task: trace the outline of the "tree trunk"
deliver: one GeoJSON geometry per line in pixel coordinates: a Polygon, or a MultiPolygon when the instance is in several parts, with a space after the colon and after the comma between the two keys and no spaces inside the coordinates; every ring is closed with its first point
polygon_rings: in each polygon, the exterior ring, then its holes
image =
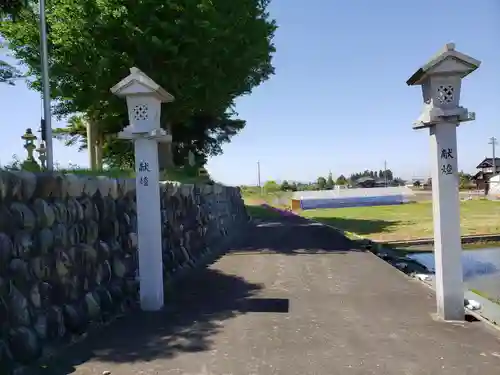
{"type": "Polygon", "coordinates": [[[98,130],[96,125],[95,127],[96,135],[97,140],[95,148],[96,168],[98,170],[102,170],[103,166],[103,152],[104,140],[104,136],[101,131],[100,133],[98,130]]]}
{"type": "Polygon", "coordinates": [[[174,167],[172,151],[172,144],[170,143],[159,143],[158,146],[158,158],[160,172],[174,167]]]}
{"type": "MultiPolygon", "coordinates": [[[[159,167],[160,171],[164,171],[173,168],[175,165],[173,159],[173,154],[172,143],[158,143],[158,157],[159,167]]],[[[171,124],[167,124],[165,129],[168,134],[172,134],[171,129],[171,124]]]]}
{"type": "Polygon", "coordinates": [[[95,125],[93,121],[89,120],[86,125],[87,125],[87,143],[88,147],[87,147],[89,155],[89,160],[90,168],[91,170],[95,170],[97,169],[96,146],[96,138],[95,125]]]}

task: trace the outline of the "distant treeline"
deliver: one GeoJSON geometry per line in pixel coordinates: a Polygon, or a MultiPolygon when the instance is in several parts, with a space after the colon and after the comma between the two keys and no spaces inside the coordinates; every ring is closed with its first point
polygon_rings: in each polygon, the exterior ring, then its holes
{"type": "MultiPolygon", "coordinates": [[[[353,173],[347,178],[342,173],[336,178],[334,178],[331,172],[326,177],[320,176],[313,182],[305,183],[285,180],[278,184],[275,180],[266,181],[262,189],[266,192],[291,191],[329,190],[334,189],[336,185],[347,186],[355,186],[357,181],[361,178],[366,177],[370,177],[376,180],[382,179],[387,181],[391,184],[401,185],[405,182],[399,178],[394,178],[392,170],[384,170],[376,171],[367,170],[357,173],[353,173]]],[[[242,186],[241,188],[245,191],[249,192],[259,188],[249,186],[242,186]]]]}

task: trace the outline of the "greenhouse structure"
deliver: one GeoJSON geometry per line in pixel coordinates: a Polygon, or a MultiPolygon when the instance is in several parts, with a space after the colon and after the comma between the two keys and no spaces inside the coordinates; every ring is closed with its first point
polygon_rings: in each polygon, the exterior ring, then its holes
{"type": "Polygon", "coordinates": [[[291,205],[292,210],[302,209],[303,210],[325,208],[337,208],[366,206],[389,205],[401,204],[406,203],[412,200],[414,193],[409,187],[403,186],[397,187],[363,188],[326,190],[318,191],[298,191],[293,194],[291,205]]]}

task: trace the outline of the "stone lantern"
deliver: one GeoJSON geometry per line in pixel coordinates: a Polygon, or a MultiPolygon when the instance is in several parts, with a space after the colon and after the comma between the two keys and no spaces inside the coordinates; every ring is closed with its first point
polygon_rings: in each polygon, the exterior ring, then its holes
{"type": "Polygon", "coordinates": [[[457,125],[461,122],[470,121],[475,119],[475,114],[460,106],[460,102],[461,80],[479,67],[481,62],[455,50],[455,46],[452,42],[445,45],[444,49],[423,66],[416,71],[407,81],[407,85],[421,85],[424,104],[422,112],[420,116],[414,125],[415,129],[425,128],[440,123],[445,122],[449,120],[457,125]]]}
{"type": "Polygon", "coordinates": [[[26,150],[28,155],[27,160],[27,161],[31,162],[35,162],[35,160],[33,154],[36,148],[35,142],[37,139],[36,135],[34,135],[31,128],[27,128],[25,133],[21,137],[25,142],[24,147],[26,150]]]}
{"type": "Polygon", "coordinates": [[[460,105],[461,80],[479,67],[480,61],[456,51],[454,43],[449,43],[436,55],[414,73],[407,81],[407,85],[421,85],[424,104],[420,117],[414,124],[414,129],[429,128],[431,144],[431,166],[435,257],[436,295],[439,318],[452,321],[464,319],[464,291],[461,259],[460,212],[457,141],[456,128],[462,122],[474,120],[476,115],[460,105]]]}
{"type": "Polygon", "coordinates": [[[126,98],[130,124],[123,131],[118,134],[119,138],[134,141],[136,178],[136,191],[138,226],[139,275],[141,308],[147,311],[156,311],[162,308],[164,303],[161,225],[160,196],[158,154],[158,142],[164,142],[171,143],[172,137],[160,126],[161,104],[174,101],[174,97],[162,88],[143,72],[134,67],[130,69],[130,74],[111,89],[112,94],[126,98]]]}
{"type": "Polygon", "coordinates": [[[46,169],[47,153],[47,149],[44,142],[40,142],[40,143],[39,147],[35,150],[38,154],[39,155],[38,158],[40,162],[43,169],[46,169]]]}

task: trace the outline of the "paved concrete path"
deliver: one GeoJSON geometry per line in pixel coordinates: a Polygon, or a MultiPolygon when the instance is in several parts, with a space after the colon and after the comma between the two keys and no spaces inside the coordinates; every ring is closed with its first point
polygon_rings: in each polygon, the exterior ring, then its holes
{"type": "Polygon", "coordinates": [[[52,375],[70,374],[102,374],[108,370],[113,375],[179,375],[183,374],[198,375],[355,375],[428,375],[495,374],[500,371],[500,343],[498,332],[478,322],[459,324],[436,322],[432,317],[435,307],[433,292],[418,282],[410,279],[370,253],[350,250],[351,243],[330,229],[295,218],[285,218],[279,221],[263,223],[251,230],[234,251],[178,287],[179,293],[173,297],[174,310],[160,314],[141,314],[122,319],[97,336],[67,351],[64,363],[46,369],[52,375]]]}

